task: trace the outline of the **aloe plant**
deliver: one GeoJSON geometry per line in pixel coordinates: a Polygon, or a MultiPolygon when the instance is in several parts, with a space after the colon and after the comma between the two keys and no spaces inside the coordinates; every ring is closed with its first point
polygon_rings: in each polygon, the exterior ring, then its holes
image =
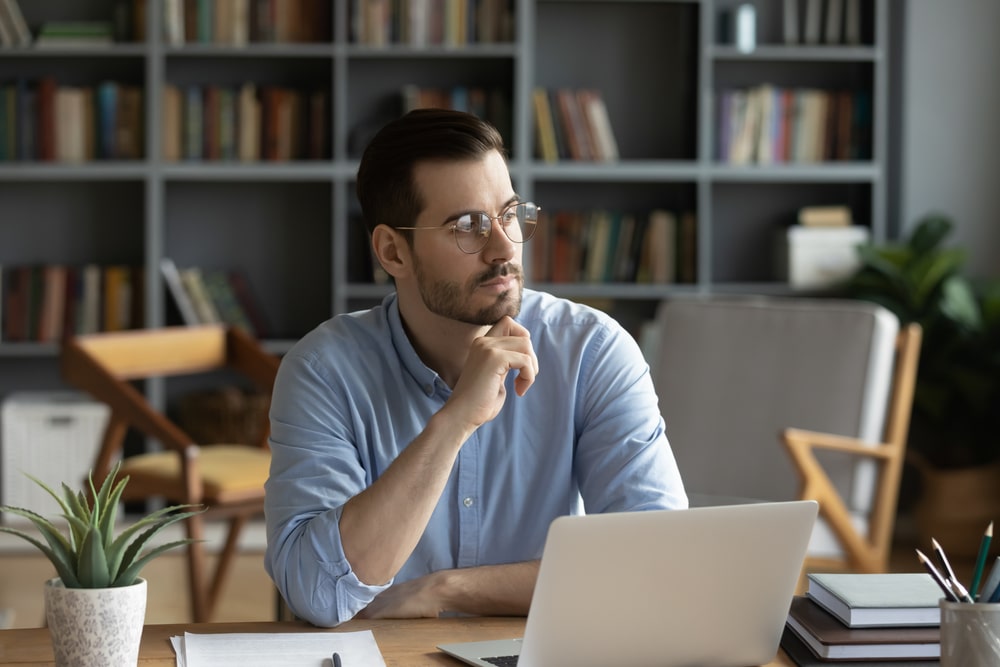
{"type": "Polygon", "coordinates": [[[0,510],[29,519],[37,528],[45,542],[16,528],[0,526],[0,531],[15,535],[31,543],[51,561],[65,587],[90,589],[128,586],[136,583],[140,570],[156,557],[169,550],[191,543],[191,538],[174,541],[141,552],[156,534],[168,526],[199,513],[205,509],[191,510],[192,505],[176,505],[162,508],[145,516],[116,536],[114,532],[119,503],[129,477],[116,480],[120,467],[120,462],[104,480],[99,490],[95,488],[92,471],[88,478],[91,503],[84,491],[73,492],[64,482],[61,496],[35,477],[27,475],[57,501],[68,524],[65,535],[48,519],[29,509],[3,505],[0,510]]]}

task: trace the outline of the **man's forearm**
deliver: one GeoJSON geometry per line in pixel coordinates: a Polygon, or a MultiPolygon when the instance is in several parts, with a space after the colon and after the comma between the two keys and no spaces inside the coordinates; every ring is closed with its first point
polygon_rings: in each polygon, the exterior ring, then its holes
{"type": "Polygon", "coordinates": [[[421,535],[446,483],[459,448],[468,436],[467,432],[455,428],[442,411],[432,419],[426,430],[408,446],[378,481],[346,504],[339,524],[346,557],[360,580],[369,584],[380,584],[392,578],[410,555],[421,535]]]}
{"type": "Polygon", "coordinates": [[[515,563],[449,570],[436,573],[442,580],[441,584],[442,606],[444,610],[476,615],[526,615],[529,607],[537,578],[540,560],[515,563]]]}
{"type": "Polygon", "coordinates": [[[393,586],[379,594],[358,616],[365,619],[436,617],[450,612],[474,615],[527,615],[538,572],[538,561],[524,562],[439,571],[393,586]]]}

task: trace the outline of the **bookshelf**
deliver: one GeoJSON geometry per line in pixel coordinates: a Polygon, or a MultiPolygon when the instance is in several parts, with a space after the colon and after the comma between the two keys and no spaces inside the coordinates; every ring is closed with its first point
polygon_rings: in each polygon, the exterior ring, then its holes
{"type": "MultiPolygon", "coordinates": [[[[878,241],[886,236],[888,0],[862,0],[859,44],[784,44],[784,0],[756,0],[757,48],[748,54],[721,42],[716,32],[719,18],[739,3],[729,0],[510,0],[510,23],[487,41],[373,36],[359,41],[353,8],[382,2],[300,0],[303,13],[326,5],[322,28],[282,40],[253,28],[225,43],[189,39],[165,36],[167,12],[147,10],[138,27],[140,39],[97,48],[0,48],[0,84],[53,77],[62,85],[88,87],[110,79],[142,90],[141,157],[70,162],[0,159],[0,267],[34,264],[125,264],[142,267],[143,320],[148,327],[173,322],[159,260],[169,256],[177,265],[243,271],[270,324],[267,345],[278,353],[327,316],[376,303],[390,288],[371,281],[353,187],[358,158],[368,136],[399,111],[405,86],[448,89],[480,85],[507,100],[501,128],[511,150],[510,167],[517,192],[553,212],[602,209],[645,215],[654,209],[692,213],[695,223],[694,280],[664,284],[621,282],[532,283],[536,287],[606,307],[633,330],[662,298],[715,291],[785,293],[789,288],[774,276],[774,233],[804,205],[847,204],[878,241]],[[163,149],[164,85],[236,87],[248,83],[320,92],[324,98],[325,131],[319,155],[284,161],[167,159],[163,149]],[[871,131],[863,159],[738,165],[718,160],[720,120],[717,99],[726,90],[765,84],[788,88],[810,87],[861,90],[871,96],[871,131]],[[615,162],[544,161],[536,157],[532,92],[537,88],[593,88],[602,92],[621,157],[615,162]]],[[[0,341],[0,396],[15,390],[60,388],[54,343],[0,341]]],[[[19,3],[34,33],[49,20],[109,20],[132,0],[23,0],[19,3]]],[[[194,0],[147,0],[150,10],[211,4],[194,0]]],[[[533,246],[527,245],[525,263],[531,267],[533,246]]],[[[248,0],[249,12],[268,2],[248,0]]]]}

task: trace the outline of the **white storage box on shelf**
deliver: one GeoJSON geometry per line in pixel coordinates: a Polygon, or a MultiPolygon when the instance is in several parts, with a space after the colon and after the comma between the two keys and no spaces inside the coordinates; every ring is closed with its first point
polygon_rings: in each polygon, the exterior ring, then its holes
{"type": "MultiPolygon", "coordinates": [[[[26,473],[42,481],[59,494],[63,482],[78,489],[89,473],[109,416],[109,408],[76,392],[15,392],[5,398],[0,409],[0,503],[27,508],[54,519],[62,513],[54,499],[30,479],[26,473]]],[[[4,512],[0,517],[6,523],[28,523],[25,519],[4,512]]]]}
{"type": "Polygon", "coordinates": [[[779,235],[778,266],[779,277],[788,281],[789,285],[796,288],[816,288],[827,287],[851,276],[861,264],[856,247],[867,242],[870,236],[868,227],[857,225],[834,227],[812,227],[800,225],[791,225],[779,235]]]}

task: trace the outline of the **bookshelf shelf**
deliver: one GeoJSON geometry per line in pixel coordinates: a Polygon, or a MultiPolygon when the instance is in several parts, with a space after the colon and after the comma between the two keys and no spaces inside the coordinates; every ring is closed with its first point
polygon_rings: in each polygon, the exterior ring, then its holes
{"type": "Polygon", "coordinates": [[[729,46],[709,45],[708,50],[709,57],[721,61],[767,62],[772,61],[808,61],[820,63],[837,62],[874,62],[882,59],[882,50],[872,47],[854,46],[800,46],[778,45],[762,45],[750,52],[744,52],[729,46]]]}
{"type": "Polygon", "coordinates": [[[173,180],[214,181],[259,181],[328,182],[345,176],[349,170],[345,169],[343,165],[328,161],[296,161],[277,164],[255,163],[251,164],[223,161],[203,161],[195,163],[170,163],[159,168],[164,179],[173,180]]]}
{"type": "Polygon", "coordinates": [[[78,164],[40,163],[0,163],[0,183],[15,181],[125,181],[141,180],[151,172],[147,162],[116,160],[116,161],[94,161],[78,164]]]}
{"type": "MultiPolygon", "coordinates": [[[[536,282],[532,285],[571,298],[599,302],[629,323],[642,318],[661,298],[707,292],[787,293],[791,290],[773,274],[773,234],[803,205],[847,203],[877,241],[885,236],[888,33],[888,0],[863,1],[862,38],[857,46],[781,44],[782,0],[756,0],[759,47],[747,54],[715,39],[718,15],[739,3],[735,0],[512,0],[512,40],[460,45],[364,44],[354,40],[349,0],[333,0],[324,41],[249,41],[244,44],[166,43],[163,14],[149,11],[143,29],[149,40],[88,49],[0,49],[0,85],[51,76],[61,85],[94,87],[106,79],[140,87],[143,95],[142,157],[69,163],[0,159],[0,200],[5,208],[0,234],[0,268],[32,264],[126,264],[143,268],[143,323],[156,326],[176,321],[157,266],[165,256],[179,265],[243,272],[270,324],[266,345],[279,352],[329,315],[371,305],[392,289],[370,280],[353,184],[362,147],[379,126],[399,114],[406,86],[446,89],[481,86],[505,99],[501,130],[507,139],[514,188],[549,212],[597,209],[643,216],[657,208],[691,216],[693,272],[682,281],[661,284],[536,282]],[[236,87],[246,83],[323,92],[326,127],[320,159],[271,160],[163,159],[164,86],[236,87]],[[850,160],[735,165],[719,160],[719,98],[723,91],[768,83],[781,87],[847,88],[871,95],[870,125],[865,157],[850,160]],[[615,161],[543,161],[535,154],[534,89],[597,89],[606,103],[621,157],[615,161]],[[29,223],[48,237],[44,244],[23,231],[29,223]]],[[[53,343],[9,342],[0,336],[0,395],[26,387],[58,383],[53,343]]],[[[20,1],[32,30],[53,19],[101,18],[115,4],[106,0],[20,1]]],[[[525,251],[529,283],[532,279],[535,245],[525,251]]]]}
{"type": "Polygon", "coordinates": [[[93,59],[142,58],[146,56],[148,49],[146,45],[142,44],[121,43],[108,46],[82,48],[76,47],[50,47],[42,48],[32,47],[10,48],[2,51],[3,59],[28,59],[79,58],[93,59]]]}
{"type": "Polygon", "coordinates": [[[717,182],[744,182],[801,183],[806,182],[835,183],[855,181],[862,182],[871,182],[881,180],[884,169],[878,165],[868,162],[842,164],[838,163],[763,165],[750,165],[746,166],[730,165],[716,162],[709,169],[710,177],[717,182]]]}
{"type": "Polygon", "coordinates": [[[692,161],[623,160],[609,163],[596,162],[586,163],[565,161],[557,164],[547,164],[534,161],[528,170],[528,176],[538,180],[570,180],[612,182],[618,181],[629,182],[640,180],[647,180],[653,182],[690,181],[705,175],[706,171],[700,163],[692,161]]]}

